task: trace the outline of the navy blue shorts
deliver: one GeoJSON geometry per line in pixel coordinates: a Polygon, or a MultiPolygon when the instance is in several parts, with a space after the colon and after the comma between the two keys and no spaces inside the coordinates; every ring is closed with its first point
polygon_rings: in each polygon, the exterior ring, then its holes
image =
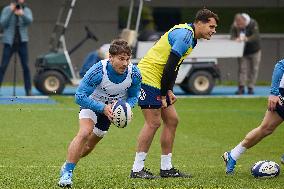
{"type": "Polygon", "coordinates": [[[284,105],[280,105],[278,102],[276,105],[276,111],[280,117],[284,120],[284,105]]]}
{"type": "MultiPolygon", "coordinates": [[[[161,93],[160,89],[147,85],[142,83],[141,85],[140,94],[138,101],[138,105],[142,108],[140,109],[157,109],[161,108],[162,105],[161,100],[161,93]]],[[[169,98],[167,95],[167,102],[168,106],[170,105],[169,98]]]]}
{"type": "Polygon", "coordinates": [[[86,118],[92,119],[94,122],[95,123],[95,127],[102,131],[108,131],[111,124],[110,119],[109,121],[108,117],[103,114],[99,113],[96,113],[89,109],[81,108],[80,107],[79,119],[86,118]]]}

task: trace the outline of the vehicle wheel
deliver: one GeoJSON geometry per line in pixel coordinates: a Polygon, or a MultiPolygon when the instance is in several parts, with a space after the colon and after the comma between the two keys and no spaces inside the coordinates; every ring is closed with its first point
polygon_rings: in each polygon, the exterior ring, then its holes
{"type": "Polygon", "coordinates": [[[39,74],[37,73],[34,77],[33,81],[34,83],[35,88],[40,92],[43,93],[42,89],[40,87],[39,78],[39,74]]]}
{"type": "Polygon", "coordinates": [[[207,71],[196,71],[184,82],[183,83],[180,87],[186,92],[197,95],[203,95],[210,94],[215,84],[215,80],[211,74],[207,71]]]}
{"type": "Polygon", "coordinates": [[[34,82],[37,89],[44,94],[49,95],[62,94],[63,91],[65,87],[65,80],[64,76],[60,73],[56,71],[45,71],[45,72],[38,74],[35,78],[34,82]]]}

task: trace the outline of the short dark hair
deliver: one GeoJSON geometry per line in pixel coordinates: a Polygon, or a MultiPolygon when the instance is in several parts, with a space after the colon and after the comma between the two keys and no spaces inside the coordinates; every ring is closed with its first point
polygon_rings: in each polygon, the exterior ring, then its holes
{"type": "Polygon", "coordinates": [[[200,21],[204,23],[208,23],[209,22],[209,18],[214,18],[217,24],[218,24],[219,20],[219,19],[218,15],[208,9],[205,8],[200,10],[196,13],[195,21],[193,22],[198,23],[196,22],[200,21]]]}
{"type": "Polygon", "coordinates": [[[112,41],[110,46],[109,51],[110,55],[117,55],[125,53],[126,54],[129,56],[131,56],[132,51],[130,47],[127,42],[128,41],[126,41],[122,39],[116,39],[112,41]]]}

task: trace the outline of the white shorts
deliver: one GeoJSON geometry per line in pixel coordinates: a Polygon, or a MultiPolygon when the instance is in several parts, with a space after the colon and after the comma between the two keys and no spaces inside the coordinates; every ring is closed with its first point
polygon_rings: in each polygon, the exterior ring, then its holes
{"type": "Polygon", "coordinates": [[[94,134],[95,134],[99,137],[103,137],[107,132],[109,128],[111,123],[107,117],[103,114],[96,113],[93,111],[89,109],[81,109],[79,113],[79,119],[90,119],[94,122],[94,126],[93,130],[94,134]]]}

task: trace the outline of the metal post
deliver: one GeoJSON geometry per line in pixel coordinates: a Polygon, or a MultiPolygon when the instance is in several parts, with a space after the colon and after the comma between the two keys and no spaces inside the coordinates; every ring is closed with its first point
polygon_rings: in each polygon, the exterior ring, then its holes
{"type": "Polygon", "coordinates": [[[137,34],[138,33],[140,22],[142,12],[143,6],[143,0],[140,0],[139,8],[137,18],[135,30],[137,34]]]}
{"type": "Polygon", "coordinates": [[[16,96],[16,71],[17,61],[17,57],[16,53],[17,51],[12,52],[14,53],[14,66],[13,75],[14,73],[13,78],[13,96],[16,96]]]}
{"type": "Polygon", "coordinates": [[[127,27],[125,28],[130,29],[131,22],[132,18],[132,14],[134,5],[134,0],[131,0],[130,5],[128,17],[127,22],[127,27]]]}

